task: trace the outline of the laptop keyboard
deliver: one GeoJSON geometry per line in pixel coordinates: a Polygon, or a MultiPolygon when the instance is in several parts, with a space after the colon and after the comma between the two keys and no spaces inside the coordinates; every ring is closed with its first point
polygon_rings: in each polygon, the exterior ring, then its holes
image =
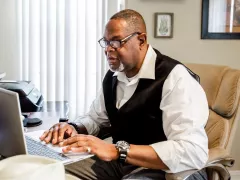
{"type": "Polygon", "coordinates": [[[61,153],[55,151],[51,149],[45,145],[40,142],[36,141],[33,139],[27,136],[25,136],[27,146],[28,154],[33,155],[43,156],[54,159],[62,161],[65,160],[69,160],[70,158],[61,153]]]}

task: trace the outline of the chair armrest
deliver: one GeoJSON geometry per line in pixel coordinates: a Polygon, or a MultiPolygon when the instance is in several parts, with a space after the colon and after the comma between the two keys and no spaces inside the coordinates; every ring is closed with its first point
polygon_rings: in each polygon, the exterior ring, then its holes
{"type": "MultiPolygon", "coordinates": [[[[221,164],[209,164],[204,167],[206,169],[211,169],[217,172],[220,178],[220,180],[228,180],[230,179],[230,175],[228,171],[225,166],[224,166],[221,164]]],[[[165,177],[166,179],[167,180],[185,180],[190,176],[198,171],[201,171],[199,170],[189,170],[185,171],[177,173],[166,173],[165,177]]]]}
{"type": "Polygon", "coordinates": [[[217,164],[215,163],[221,164],[228,167],[232,167],[233,166],[235,161],[228,153],[225,149],[219,148],[213,148],[209,150],[209,160],[208,158],[207,164],[217,164]]]}
{"type": "MultiPolygon", "coordinates": [[[[226,150],[221,148],[213,148],[209,150],[209,158],[204,168],[207,169],[211,169],[215,171],[219,174],[220,178],[224,180],[228,180],[230,177],[230,175],[228,171],[225,166],[230,167],[232,167],[234,163],[234,159],[230,156],[226,150]]],[[[184,180],[186,179],[191,175],[201,170],[193,169],[195,170],[189,170],[177,173],[166,173],[166,180],[184,180]]]]}
{"type": "Polygon", "coordinates": [[[199,170],[193,169],[195,170],[188,170],[176,173],[166,173],[165,178],[167,180],[184,180],[186,179],[191,175],[198,171],[199,170]]]}

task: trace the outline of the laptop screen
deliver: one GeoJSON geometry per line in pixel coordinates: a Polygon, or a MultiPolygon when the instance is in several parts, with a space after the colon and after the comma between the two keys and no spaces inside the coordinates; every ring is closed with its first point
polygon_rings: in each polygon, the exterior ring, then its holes
{"type": "Polygon", "coordinates": [[[26,144],[25,142],[23,124],[22,124],[20,107],[18,94],[14,92],[4,89],[0,88],[0,155],[4,157],[10,157],[15,155],[26,154],[26,144]]]}

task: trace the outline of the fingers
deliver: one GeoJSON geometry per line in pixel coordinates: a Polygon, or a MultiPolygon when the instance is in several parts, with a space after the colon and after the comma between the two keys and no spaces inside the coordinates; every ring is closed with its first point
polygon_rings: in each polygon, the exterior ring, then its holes
{"type": "Polygon", "coordinates": [[[79,147],[80,146],[84,145],[84,143],[86,144],[88,140],[88,135],[79,134],[77,135],[76,135],[65,140],[61,143],[58,145],[63,146],[65,146],[70,145],[75,143],[79,143],[79,147]]]}
{"type": "Polygon", "coordinates": [[[58,139],[58,135],[59,127],[57,124],[54,128],[53,126],[53,131],[52,140],[52,144],[57,144],[59,142],[58,139]]]}
{"type": "Polygon", "coordinates": [[[51,142],[52,144],[56,144],[63,141],[64,140],[64,136],[67,135],[66,137],[72,137],[77,134],[76,130],[70,125],[66,123],[60,123],[56,124],[48,130],[44,132],[42,136],[40,138],[41,141],[45,141],[47,143],[51,142]]]}
{"type": "Polygon", "coordinates": [[[68,132],[69,134],[69,130],[70,132],[72,128],[69,124],[65,123],[61,123],[60,126],[58,133],[58,142],[62,142],[64,140],[64,136],[65,132],[68,132]]]}
{"type": "Polygon", "coordinates": [[[74,129],[76,128],[72,128],[70,133],[70,131],[68,131],[68,132],[70,136],[71,137],[72,137],[78,134],[78,132],[74,129]]]}
{"type": "Polygon", "coordinates": [[[69,125],[71,128],[68,127],[65,133],[69,136],[67,137],[72,137],[76,135],[77,134],[78,134],[74,127],[71,126],[73,125],[69,125]]]}
{"type": "Polygon", "coordinates": [[[75,147],[71,145],[72,146],[67,146],[63,148],[62,149],[63,153],[73,152],[77,153],[82,152],[86,152],[85,148],[86,149],[87,148],[81,147],[75,147]]]}
{"type": "MultiPolygon", "coordinates": [[[[75,148],[80,149],[83,147],[79,147],[77,142],[75,143],[74,143],[68,146],[63,147],[62,150],[64,153],[71,151],[73,151],[70,149],[75,148]]],[[[80,152],[82,151],[77,151],[80,152]]]]}
{"type": "Polygon", "coordinates": [[[50,129],[47,135],[44,140],[46,143],[49,143],[52,139],[53,128],[50,128],[50,129]]]}
{"type": "Polygon", "coordinates": [[[77,135],[69,138],[65,140],[58,145],[63,146],[62,150],[64,153],[68,153],[69,151],[74,152],[85,152],[93,154],[92,148],[93,149],[95,145],[94,146],[94,141],[92,141],[92,136],[79,134],[77,135]]]}
{"type": "Polygon", "coordinates": [[[44,132],[42,136],[40,138],[41,141],[45,141],[47,143],[52,142],[50,143],[55,144],[59,142],[58,139],[59,129],[59,125],[61,124],[57,123],[59,124],[56,124],[48,130],[44,132]]]}
{"type": "Polygon", "coordinates": [[[74,143],[68,146],[63,147],[62,150],[64,153],[67,153],[71,151],[72,152],[83,152],[92,153],[92,149],[91,146],[86,144],[87,143],[81,143],[78,142],[74,143]]]}
{"type": "Polygon", "coordinates": [[[49,131],[48,129],[47,131],[46,131],[42,134],[43,135],[39,137],[42,142],[47,136],[49,131]]]}

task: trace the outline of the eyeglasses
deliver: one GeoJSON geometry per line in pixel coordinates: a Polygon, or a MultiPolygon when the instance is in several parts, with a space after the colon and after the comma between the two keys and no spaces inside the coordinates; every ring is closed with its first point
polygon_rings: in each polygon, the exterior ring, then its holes
{"type": "Polygon", "coordinates": [[[133,36],[138,34],[138,35],[142,33],[139,32],[135,32],[131,34],[121,40],[114,40],[108,41],[103,38],[102,38],[98,41],[101,47],[104,48],[105,48],[110,45],[112,48],[116,49],[121,47],[123,43],[125,43],[133,37],[133,36]]]}

